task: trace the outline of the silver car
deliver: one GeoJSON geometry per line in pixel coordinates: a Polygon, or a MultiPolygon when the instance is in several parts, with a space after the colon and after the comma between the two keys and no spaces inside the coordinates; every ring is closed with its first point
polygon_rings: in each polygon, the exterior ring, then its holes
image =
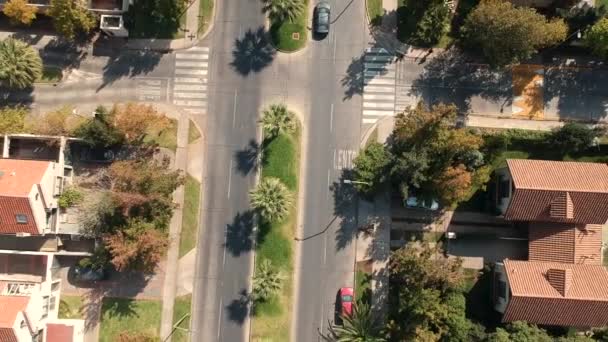
{"type": "Polygon", "coordinates": [[[316,5],[314,13],[313,24],[314,32],[318,34],[326,34],[329,32],[330,24],[330,4],[325,1],[321,1],[316,5]]]}

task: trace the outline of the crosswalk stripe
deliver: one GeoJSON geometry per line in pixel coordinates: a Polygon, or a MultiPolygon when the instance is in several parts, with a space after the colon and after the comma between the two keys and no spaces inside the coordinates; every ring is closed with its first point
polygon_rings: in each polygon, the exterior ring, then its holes
{"type": "Polygon", "coordinates": [[[393,108],[394,110],[394,104],[393,102],[389,103],[379,102],[364,102],[363,104],[363,108],[393,108]]]}
{"type": "Polygon", "coordinates": [[[138,94],[155,95],[160,95],[161,93],[161,89],[159,88],[156,89],[152,88],[140,88],[136,90],[138,94]]]}
{"type": "Polygon", "coordinates": [[[363,112],[363,116],[390,116],[394,115],[394,111],[384,110],[365,110],[364,108],[363,112]]]}
{"type": "Polygon", "coordinates": [[[175,84],[173,89],[175,90],[186,91],[205,91],[207,90],[207,86],[206,85],[188,84],[175,84]]]}
{"type": "Polygon", "coordinates": [[[186,50],[184,50],[184,52],[193,51],[203,51],[207,52],[209,51],[209,47],[203,47],[195,46],[186,50]]]}
{"type": "Polygon", "coordinates": [[[174,104],[179,106],[190,107],[204,107],[206,106],[206,102],[205,101],[189,100],[174,100],[174,104]]]}
{"type": "Polygon", "coordinates": [[[210,57],[209,56],[208,54],[201,54],[183,53],[177,53],[176,55],[176,59],[180,59],[199,60],[206,60],[210,57]]]}
{"type": "Polygon", "coordinates": [[[364,81],[365,84],[376,84],[380,85],[395,84],[395,80],[393,79],[373,78],[365,78],[364,81]]]}
{"type": "Polygon", "coordinates": [[[371,86],[372,85],[364,87],[364,92],[367,93],[394,93],[396,88],[392,87],[372,86],[371,86]]]}
{"type": "Polygon", "coordinates": [[[208,65],[208,63],[206,62],[192,61],[176,61],[175,66],[178,67],[189,67],[206,68],[208,65]]]}
{"type": "Polygon", "coordinates": [[[376,94],[364,93],[363,95],[364,101],[375,100],[387,100],[394,101],[395,99],[395,95],[393,94],[376,94]]]}
{"type": "Polygon", "coordinates": [[[390,70],[395,70],[395,68],[394,64],[384,63],[364,63],[366,69],[371,69],[390,70]]]}
{"type": "Polygon", "coordinates": [[[392,61],[394,57],[393,56],[379,55],[367,55],[364,57],[364,61],[368,62],[369,61],[375,61],[388,62],[392,61]]]}
{"type": "Polygon", "coordinates": [[[189,69],[180,69],[176,68],[175,70],[175,74],[184,75],[207,75],[207,70],[189,69]]]}
{"type": "Polygon", "coordinates": [[[204,93],[191,93],[175,92],[174,94],[174,98],[189,99],[203,99],[207,97],[208,96],[204,93]]]}
{"type": "Polygon", "coordinates": [[[392,78],[394,79],[396,74],[395,71],[365,71],[364,74],[364,76],[369,77],[377,77],[388,78],[392,78]]]}
{"type": "Polygon", "coordinates": [[[181,83],[206,83],[207,79],[205,78],[197,78],[179,77],[175,77],[174,80],[176,84],[181,83]]]}

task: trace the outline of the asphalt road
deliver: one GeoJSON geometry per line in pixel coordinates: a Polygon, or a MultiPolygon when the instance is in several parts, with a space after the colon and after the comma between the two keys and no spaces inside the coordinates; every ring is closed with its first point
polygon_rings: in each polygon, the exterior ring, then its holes
{"type": "Polygon", "coordinates": [[[203,44],[210,47],[208,110],[206,121],[206,131],[207,147],[205,164],[203,206],[201,212],[202,227],[199,233],[192,312],[192,341],[243,341],[247,339],[249,322],[249,308],[245,297],[249,289],[253,258],[253,215],[249,207],[248,191],[254,186],[256,173],[255,149],[249,148],[259,140],[257,124],[261,96],[258,84],[263,83],[262,76],[255,74],[257,57],[262,58],[264,44],[261,36],[251,34],[263,25],[264,18],[261,12],[261,2],[257,0],[216,2],[217,12],[212,35],[203,44]],[[261,55],[247,55],[251,50],[261,55]],[[253,50],[248,49],[252,46],[258,46],[253,50]]]}
{"type": "Polygon", "coordinates": [[[344,170],[350,168],[359,146],[361,125],[362,57],[370,39],[366,27],[364,1],[335,0],[330,2],[332,7],[332,24],[330,36],[320,41],[314,41],[309,45],[310,71],[310,113],[306,123],[308,135],[306,142],[307,157],[305,170],[306,186],[301,190],[303,201],[301,208],[303,217],[299,246],[301,250],[301,256],[297,268],[300,276],[296,281],[296,295],[293,321],[292,340],[306,342],[321,340],[318,332],[325,332],[329,321],[335,320],[336,293],[341,286],[353,286],[354,240],[356,209],[352,189],[347,185],[339,185],[344,170]]]}

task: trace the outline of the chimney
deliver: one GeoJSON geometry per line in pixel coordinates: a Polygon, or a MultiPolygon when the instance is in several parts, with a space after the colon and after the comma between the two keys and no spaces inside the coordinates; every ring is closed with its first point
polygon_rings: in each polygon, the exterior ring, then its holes
{"type": "Polygon", "coordinates": [[[569,269],[549,269],[546,274],[546,277],[548,281],[563,297],[567,297],[569,288],[571,284],[572,280],[572,271],[569,269]]]}
{"type": "Polygon", "coordinates": [[[574,212],[573,203],[569,192],[562,192],[557,195],[553,200],[550,206],[550,215],[552,218],[567,219],[574,219],[574,212]]]}

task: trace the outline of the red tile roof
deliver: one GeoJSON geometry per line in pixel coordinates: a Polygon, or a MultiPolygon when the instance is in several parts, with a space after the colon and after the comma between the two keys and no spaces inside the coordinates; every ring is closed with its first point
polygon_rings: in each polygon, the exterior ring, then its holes
{"type": "Polygon", "coordinates": [[[0,328],[0,341],[3,342],[19,342],[12,328],[0,328]]]}
{"type": "Polygon", "coordinates": [[[511,292],[511,297],[503,318],[504,322],[519,320],[523,320],[538,324],[589,327],[603,326],[608,324],[608,271],[602,265],[588,265],[547,262],[505,260],[504,265],[511,292]]]}
{"type": "Polygon", "coordinates": [[[507,162],[515,190],[505,216],[506,220],[523,221],[575,222],[590,224],[604,224],[608,219],[608,165],[597,163],[587,163],[552,161],[509,159],[507,162]]]}
{"type": "Polygon", "coordinates": [[[521,159],[509,159],[507,162],[515,187],[521,189],[564,191],[608,193],[608,165],[601,163],[573,162],[533,160],[521,159]]]}
{"type": "Polygon", "coordinates": [[[602,232],[603,225],[566,224],[568,223],[548,223],[534,222],[529,224],[529,261],[536,261],[555,262],[581,264],[601,264],[602,232]]]}
{"type": "Polygon", "coordinates": [[[0,196],[27,197],[34,185],[40,183],[51,162],[47,161],[24,160],[6,159],[0,159],[0,196]]]}
{"type": "Polygon", "coordinates": [[[29,302],[30,297],[26,296],[0,296],[0,328],[12,328],[18,313],[25,310],[29,302]]]}
{"type": "Polygon", "coordinates": [[[73,342],[73,330],[74,330],[73,326],[61,324],[47,324],[46,337],[46,342],[73,342]]]}
{"type": "Polygon", "coordinates": [[[20,232],[29,233],[33,235],[38,235],[39,233],[29,201],[27,197],[22,198],[16,197],[12,197],[0,196],[0,234],[14,234],[20,232]],[[26,224],[17,223],[16,216],[18,214],[22,214],[26,216],[27,220],[26,224]]]}

